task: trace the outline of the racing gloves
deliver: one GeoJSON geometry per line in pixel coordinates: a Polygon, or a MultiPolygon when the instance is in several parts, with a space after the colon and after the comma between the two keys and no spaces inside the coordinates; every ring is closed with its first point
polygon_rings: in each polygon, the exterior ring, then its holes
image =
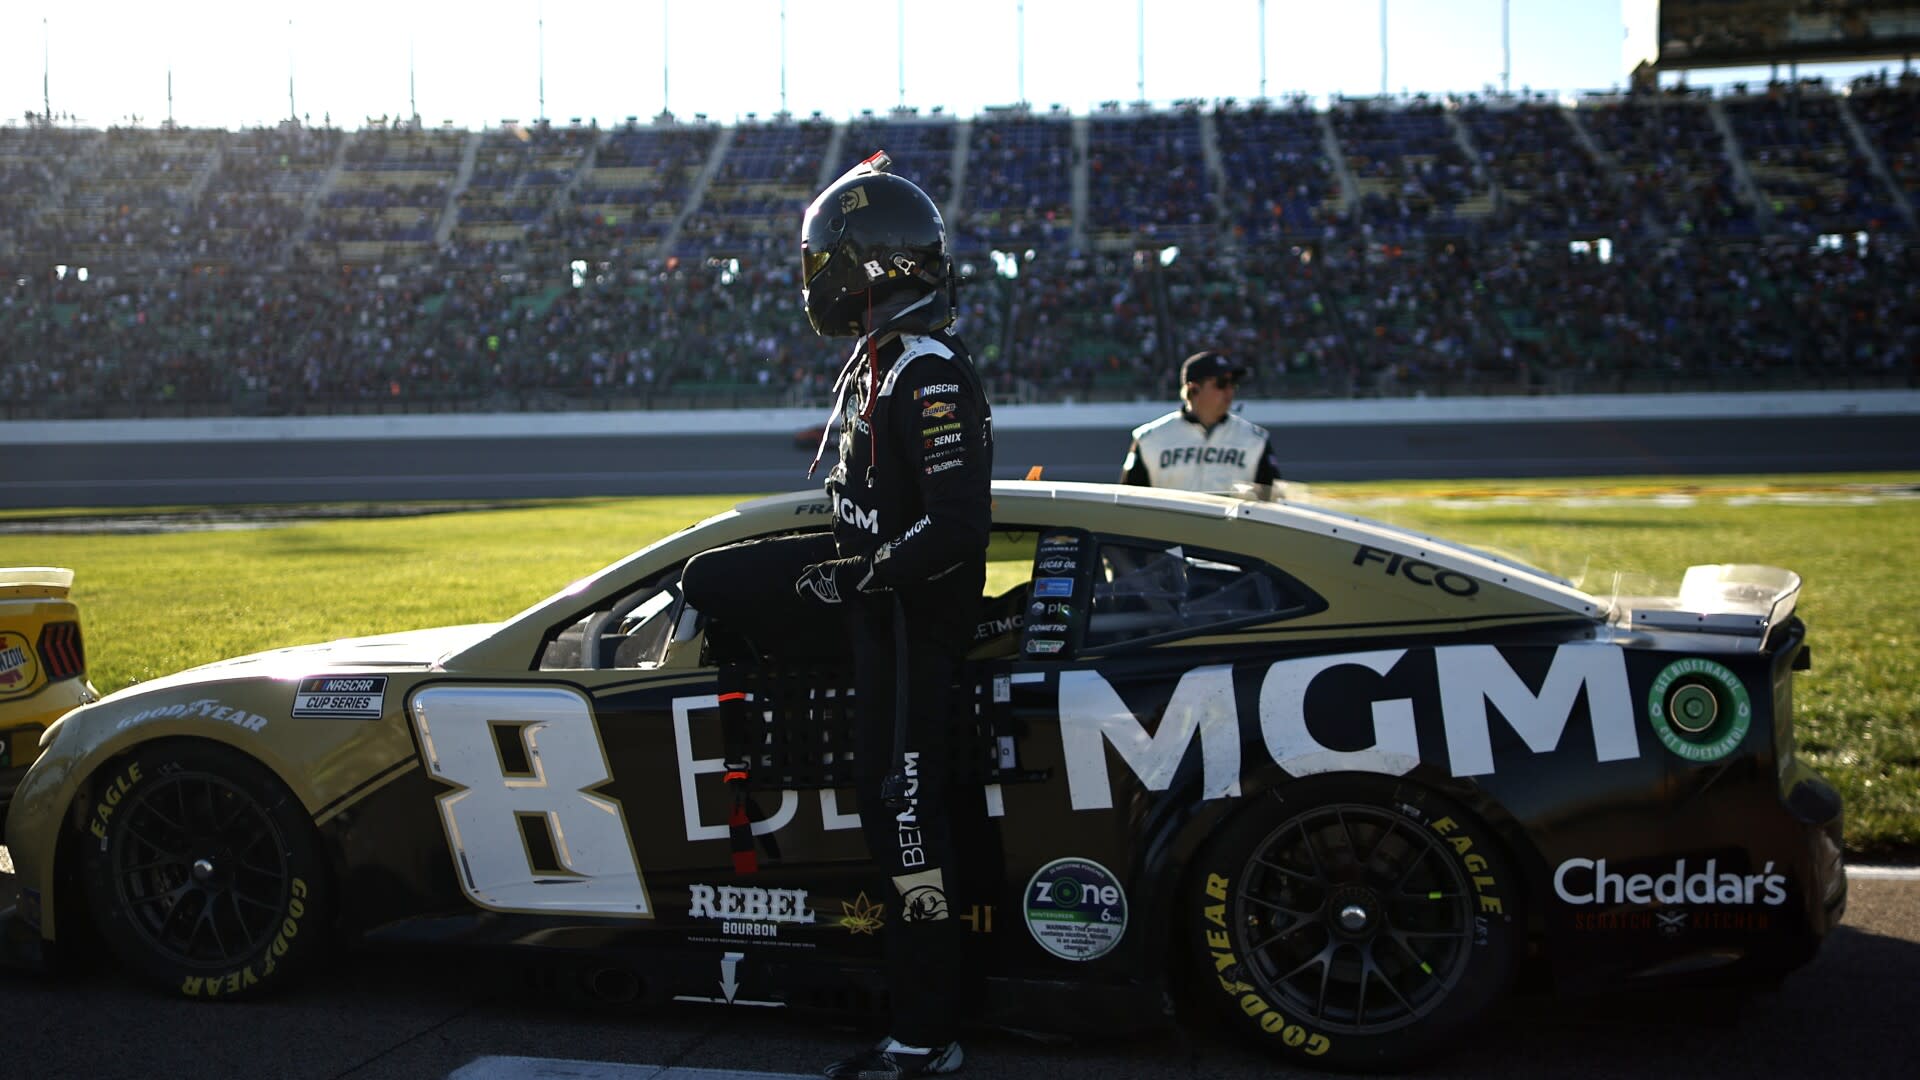
{"type": "Polygon", "coordinates": [[[810,596],[822,603],[838,604],[856,591],[876,591],[882,587],[873,581],[872,562],[868,556],[855,556],[825,561],[807,566],[795,582],[795,592],[804,599],[810,596]]]}

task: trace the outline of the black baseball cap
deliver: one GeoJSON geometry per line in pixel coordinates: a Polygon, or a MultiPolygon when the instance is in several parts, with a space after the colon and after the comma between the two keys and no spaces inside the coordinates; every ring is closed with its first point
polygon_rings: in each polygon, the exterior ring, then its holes
{"type": "Polygon", "coordinates": [[[1202,382],[1213,377],[1222,377],[1237,383],[1248,375],[1248,369],[1224,354],[1210,349],[1190,355],[1181,366],[1181,381],[1188,383],[1202,382]]]}

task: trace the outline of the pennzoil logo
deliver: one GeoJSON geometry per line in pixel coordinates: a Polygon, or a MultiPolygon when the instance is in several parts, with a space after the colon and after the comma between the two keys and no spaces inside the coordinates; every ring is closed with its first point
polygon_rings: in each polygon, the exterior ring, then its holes
{"type": "Polygon", "coordinates": [[[0,631],[0,698],[22,693],[36,688],[39,681],[39,670],[32,647],[25,637],[12,631],[0,631]]]}

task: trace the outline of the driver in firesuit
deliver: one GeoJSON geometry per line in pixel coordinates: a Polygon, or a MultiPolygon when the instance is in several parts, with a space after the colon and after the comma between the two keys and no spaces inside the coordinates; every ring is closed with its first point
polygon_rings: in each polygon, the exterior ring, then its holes
{"type": "Polygon", "coordinates": [[[891,1078],[956,1072],[960,1067],[961,922],[949,908],[955,852],[949,794],[951,689],[978,618],[990,528],[991,417],[988,402],[966,346],[949,330],[956,314],[953,274],[940,213],[920,187],[888,172],[885,154],[875,154],[825,189],[806,210],[802,227],[803,294],[809,321],[818,335],[855,339],[835,386],[836,399],[820,452],[838,420],[838,460],[825,481],[833,515],[832,538],[803,535],[720,548],[690,561],[683,579],[688,600],[718,620],[730,616],[737,627],[763,626],[764,641],[818,636],[819,619],[830,612],[843,620],[852,650],[856,707],[855,775],[862,834],[893,895],[883,941],[892,1030],[880,1043],[824,1070],[827,1078],[891,1078]],[[789,583],[784,598],[769,581],[782,573],[789,583]]]}

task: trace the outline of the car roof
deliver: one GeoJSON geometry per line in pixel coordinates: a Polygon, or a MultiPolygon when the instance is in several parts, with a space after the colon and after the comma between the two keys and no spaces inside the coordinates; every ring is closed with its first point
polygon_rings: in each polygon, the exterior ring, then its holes
{"type": "MultiPolygon", "coordinates": [[[[1362,588],[1345,584],[1348,578],[1371,585],[1394,556],[1435,573],[1446,572],[1472,579],[1479,597],[1478,619],[1490,611],[1527,618],[1605,619],[1609,606],[1555,576],[1496,555],[1403,528],[1301,501],[1253,501],[1230,496],[1112,484],[1009,480],[992,483],[995,526],[1067,527],[1248,555],[1303,578],[1321,590],[1362,588]]],[[[509,619],[495,636],[442,661],[456,667],[524,664],[530,643],[559,623],[626,590],[643,577],[707,549],[757,536],[827,527],[832,510],[823,491],[808,490],[750,499],[655,543],[567,587],[509,619]]],[[[1450,617],[1440,589],[1401,589],[1386,605],[1429,605],[1429,622],[1450,617]]]]}

